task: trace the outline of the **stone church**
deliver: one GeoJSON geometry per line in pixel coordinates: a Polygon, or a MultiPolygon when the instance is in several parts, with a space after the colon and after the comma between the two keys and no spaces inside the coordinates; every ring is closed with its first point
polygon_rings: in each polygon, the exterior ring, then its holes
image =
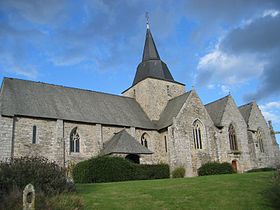
{"type": "Polygon", "coordinates": [[[108,94],[99,92],[11,78],[4,78],[1,86],[0,105],[0,160],[6,160],[11,157],[30,156],[43,156],[55,161],[62,166],[66,166],[70,163],[82,161],[98,155],[117,155],[141,164],[149,164],[166,163],[170,165],[171,171],[178,167],[185,167],[187,176],[197,176],[197,169],[203,164],[211,161],[226,162],[231,163],[234,169],[241,172],[254,168],[277,166],[280,158],[279,149],[271,123],[267,124],[257,104],[253,102],[238,107],[230,94],[222,98],[204,105],[194,89],[186,91],[183,83],[175,81],[166,64],[161,60],[148,25],[147,26],[146,36],[142,61],[138,66],[132,86],[122,92],[123,96],[108,94]]]}

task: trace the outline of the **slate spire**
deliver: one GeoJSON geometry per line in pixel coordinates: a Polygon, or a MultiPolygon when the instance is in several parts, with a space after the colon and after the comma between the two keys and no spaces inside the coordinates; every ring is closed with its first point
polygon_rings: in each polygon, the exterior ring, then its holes
{"type": "Polygon", "coordinates": [[[154,41],[153,38],[150,27],[149,21],[146,14],[147,21],[147,25],[146,36],[143,54],[142,58],[142,62],[138,65],[135,77],[132,86],[133,86],[139,82],[147,78],[153,78],[177,83],[179,82],[174,81],[174,80],[166,64],[161,60],[154,41]]]}
{"type": "Polygon", "coordinates": [[[146,36],[144,48],[142,60],[143,63],[143,61],[152,60],[160,60],[160,56],[159,55],[153,39],[150,29],[149,18],[147,12],[146,14],[147,21],[146,24],[147,28],[146,32],[146,36]]]}

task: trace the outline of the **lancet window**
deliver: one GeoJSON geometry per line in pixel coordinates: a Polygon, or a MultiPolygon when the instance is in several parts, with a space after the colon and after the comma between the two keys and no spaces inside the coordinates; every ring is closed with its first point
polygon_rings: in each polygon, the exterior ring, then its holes
{"type": "Polygon", "coordinates": [[[194,148],[197,149],[202,149],[202,134],[204,133],[202,133],[204,129],[203,130],[203,126],[202,123],[198,120],[196,120],[193,124],[193,132],[194,148]]]}
{"type": "Polygon", "coordinates": [[[237,150],[238,150],[236,135],[235,129],[233,125],[231,124],[230,124],[228,132],[229,132],[229,137],[230,149],[234,151],[237,150]]]}
{"type": "Polygon", "coordinates": [[[80,139],[79,135],[77,131],[77,127],[76,127],[74,128],[73,128],[70,134],[70,152],[76,152],[76,153],[80,152],[80,139]]]}

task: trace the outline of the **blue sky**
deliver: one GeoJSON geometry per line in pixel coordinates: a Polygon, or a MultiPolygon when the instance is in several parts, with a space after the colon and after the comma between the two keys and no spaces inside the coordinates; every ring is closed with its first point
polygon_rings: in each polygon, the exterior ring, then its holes
{"type": "Polygon", "coordinates": [[[280,129],[280,1],[266,0],[234,0],[191,0],[187,1],[157,0],[149,1],[125,0],[117,1],[113,0],[79,1],[71,0],[67,1],[61,0],[0,0],[0,80],[4,77],[12,77],[32,80],[111,93],[119,94],[132,84],[137,65],[141,60],[146,29],[145,12],[149,12],[151,29],[161,58],[169,67],[175,80],[186,84],[187,90],[194,86],[204,103],[210,102],[226,95],[230,92],[238,106],[256,99],[267,120],[272,120],[276,131],[280,129]]]}

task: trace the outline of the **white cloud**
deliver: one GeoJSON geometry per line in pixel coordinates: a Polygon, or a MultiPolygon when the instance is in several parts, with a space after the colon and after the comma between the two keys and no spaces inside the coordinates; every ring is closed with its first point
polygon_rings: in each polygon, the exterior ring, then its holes
{"type": "Polygon", "coordinates": [[[267,111],[262,111],[262,113],[267,121],[271,120],[272,121],[275,123],[277,122],[278,124],[279,118],[276,114],[275,114],[271,112],[267,111]]]}
{"type": "Polygon", "coordinates": [[[263,17],[269,16],[274,17],[278,16],[280,13],[280,11],[279,10],[275,10],[273,9],[271,10],[265,10],[263,13],[263,17]]]}
{"type": "Polygon", "coordinates": [[[229,94],[230,92],[230,88],[229,87],[225,85],[221,85],[221,89],[224,94],[229,94]]]}
{"type": "Polygon", "coordinates": [[[1,70],[8,73],[12,73],[16,75],[23,76],[29,79],[36,79],[38,76],[38,71],[34,66],[30,65],[25,67],[15,65],[13,66],[6,67],[5,69],[1,70]]]}
{"type": "Polygon", "coordinates": [[[259,107],[261,110],[264,116],[267,121],[270,120],[274,122],[276,124],[280,124],[280,116],[279,118],[280,112],[280,101],[274,101],[264,104],[260,105],[259,107]]]}
{"type": "Polygon", "coordinates": [[[86,56],[79,55],[71,57],[63,56],[64,55],[60,56],[59,56],[51,58],[50,60],[54,65],[59,66],[69,66],[81,63],[82,62],[85,60],[86,60],[86,56]]]}
{"type": "Polygon", "coordinates": [[[279,109],[280,112],[280,101],[272,101],[274,102],[269,102],[260,106],[261,109],[264,110],[270,110],[279,109]]]}
{"type": "Polygon", "coordinates": [[[211,84],[207,85],[207,88],[210,89],[214,89],[215,87],[215,85],[214,84],[211,84]]]}
{"type": "Polygon", "coordinates": [[[264,68],[265,63],[258,60],[256,56],[251,54],[233,55],[228,54],[222,51],[218,48],[211,52],[200,58],[197,69],[198,69],[198,73],[197,80],[205,84],[221,82],[226,85],[234,85],[243,83],[252,78],[252,75],[257,77],[261,74],[264,68]]]}

